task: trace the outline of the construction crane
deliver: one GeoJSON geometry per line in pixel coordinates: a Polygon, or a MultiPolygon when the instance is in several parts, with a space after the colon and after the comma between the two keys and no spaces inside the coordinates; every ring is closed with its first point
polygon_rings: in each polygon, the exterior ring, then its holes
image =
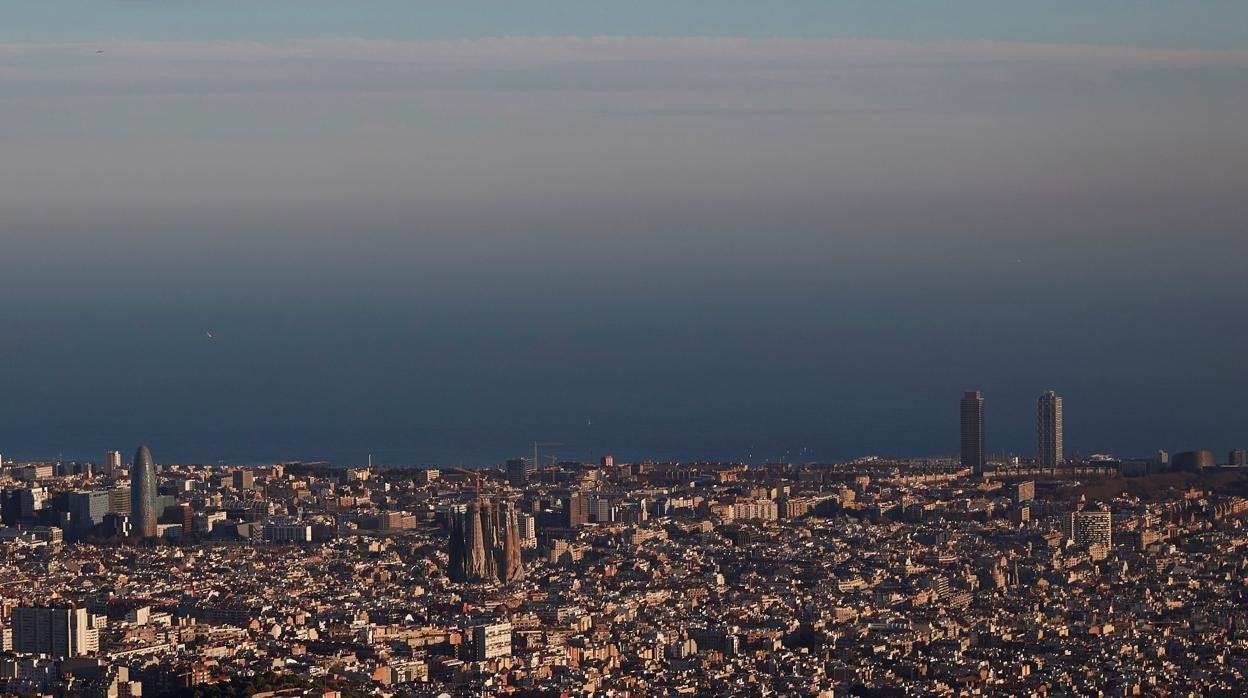
{"type": "MultiPolygon", "coordinates": [[[[543,447],[554,446],[560,446],[564,444],[556,442],[541,442],[535,441],[532,443],[533,451],[533,472],[541,481],[546,479],[542,477],[542,473],[547,472],[540,459],[539,449],[543,447]]],[[[552,475],[551,482],[554,479],[552,475]]]]}
{"type": "Polygon", "coordinates": [[[535,441],[532,443],[533,451],[533,467],[537,469],[541,468],[542,464],[539,457],[539,449],[543,447],[558,446],[562,446],[562,443],[554,442],[541,442],[535,441]]]}
{"type": "Polygon", "coordinates": [[[481,497],[481,474],[480,470],[473,470],[462,468],[453,468],[452,471],[461,474],[469,476],[473,478],[475,491],[475,499],[480,501],[481,497]]]}

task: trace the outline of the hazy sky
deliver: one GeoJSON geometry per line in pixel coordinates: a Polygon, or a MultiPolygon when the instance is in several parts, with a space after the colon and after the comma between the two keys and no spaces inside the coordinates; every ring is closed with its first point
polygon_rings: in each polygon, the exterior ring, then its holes
{"type": "Polygon", "coordinates": [[[1238,2],[704,2],[122,2],[9,2],[0,32],[0,450],[6,457],[87,456],[149,440],[159,460],[322,458],[347,461],[495,463],[535,438],[566,443],[562,456],[834,459],[864,454],[951,454],[957,449],[957,399],[966,388],[986,391],[990,450],[1032,455],[1035,398],[1046,388],[1065,394],[1070,449],[1128,454],[1248,445],[1246,349],[1248,301],[1248,3],[1238,2]]]}

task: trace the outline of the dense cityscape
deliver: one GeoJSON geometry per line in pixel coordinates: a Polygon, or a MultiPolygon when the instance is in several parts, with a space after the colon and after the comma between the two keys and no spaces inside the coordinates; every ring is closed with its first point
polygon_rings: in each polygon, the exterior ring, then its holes
{"type": "Polygon", "coordinates": [[[992,460],[985,449],[984,394],[967,391],[959,403],[961,457],[921,459],[867,457],[843,463],[630,462],[608,455],[593,463],[546,459],[535,442],[532,456],[481,469],[337,467],[304,461],[255,466],[169,464],[143,445],[131,457],[111,450],[98,462],[4,462],[0,538],[0,685],[6,694],[29,696],[518,696],[1240,695],[1248,668],[1248,506],[1245,452],[1159,451],[1145,458],[1073,457],[1065,453],[1062,397],[1050,390],[1037,399],[1035,458],[992,460]]]}
{"type": "Polygon", "coordinates": [[[1248,1],[822,0],[260,1],[6,0],[0,34],[0,698],[956,698],[1248,697],[1248,322],[1248,275],[1248,1]]]}

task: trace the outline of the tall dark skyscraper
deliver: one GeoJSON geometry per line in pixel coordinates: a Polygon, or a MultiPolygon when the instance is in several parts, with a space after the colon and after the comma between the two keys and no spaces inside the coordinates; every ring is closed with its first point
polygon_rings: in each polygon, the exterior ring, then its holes
{"type": "Polygon", "coordinates": [[[156,504],[157,486],[154,462],[150,450],[144,445],[139,447],[135,455],[131,473],[131,513],[134,538],[152,538],[157,536],[157,525],[156,504]]]}
{"type": "Polygon", "coordinates": [[[1063,399],[1053,391],[1047,391],[1039,397],[1037,409],[1037,466],[1046,469],[1054,469],[1064,461],[1063,425],[1063,399]]]}
{"type": "Polygon", "coordinates": [[[961,432],[961,465],[972,469],[975,474],[982,474],[985,470],[986,461],[984,431],[984,399],[981,391],[967,391],[960,402],[961,432]]]}

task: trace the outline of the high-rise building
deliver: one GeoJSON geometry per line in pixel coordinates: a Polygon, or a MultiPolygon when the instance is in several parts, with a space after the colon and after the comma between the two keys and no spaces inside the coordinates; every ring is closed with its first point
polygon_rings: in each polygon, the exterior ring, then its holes
{"type": "Polygon", "coordinates": [[[517,520],[518,526],[518,532],[521,548],[537,548],[537,524],[536,519],[532,514],[526,513],[520,513],[517,520]]]}
{"type": "Polygon", "coordinates": [[[119,513],[129,514],[131,505],[131,489],[127,487],[118,487],[109,490],[109,511],[119,513]]]}
{"type": "Polygon", "coordinates": [[[254,487],[254,473],[251,469],[243,468],[236,471],[232,474],[232,485],[234,489],[239,490],[250,489],[254,487]]]}
{"type": "Polygon", "coordinates": [[[70,532],[82,535],[91,533],[95,526],[102,523],[105,515],[110,512],[110,506],[111,496],[108,490],[96,491],[74,491],[66,494],[66,507],[70,515],[69,528],[70,532]]]}
{"type": "Polygon", "coordinates": [[[1108,547],[1112,547],[1112,515],[1110,511],[1104,510],[1083,510],[1070,513],[1065,522],[1066,535],[1075,545],[1084,546],[1095,544],[1100,544],[1108,547]]]}
{"type": "Polygon", "coordinates": [[[564,503],[565,513],[567,520],[567,527],[572,528],[584,525],[590,521],[590,501],[587,496],[574,494],[565,499],[564,503]]]}
{"type": "Polygon", "coordinates": [[[1228,455],[1228,465],[1234,467],[1248,467],[1248,452],[1244,449],[1232,449],[1228,455]]]}
{"type": "Polygon", "coordinates": [[[48,655],[59,658],[80,656],[86,654],[94,643],[89,624],[87,608],[62,608],[18,607],[12,611],[13,649],[17,652],[48,655]]]}
{"type": "Polygon", "coordinates": [[[138,538],[153,538],[157,536],[157,521],[156,504],[157,486],[154,461],[148,446],[142,445],[136,452],[131,470],[131,519],[133,527],[133,535],[138,538]]]}
{"type": "Polygon", "coordinates": [[[507,480],[511,483],[517,485],[523,485],[528,483],[536,472],[536,467],[535,462],[524,458],[517,458],[506,461],[505,466],[505,475],[507,480]]]}
{"type": "Polygon", "coordinates": [[[512,627],[510,623],[502,623],[474,625],[472,634],[474,655],[476,661],[485,661],[491,659],[510,656],[512,652],[512,627]]]}
{"type": "Polygon", "coordinates": [[[961,466],[973,469],[974,474],[984,474],[986,461],[984,430],[984,399],[981,391],[967,391],[960,402],[961,442],[961,466]]]}
{"type": "Polygon", "coordinates": [[[604,497],[597,497],[589,500],[589,520],[593,522],[606,523],[615,521],[615,509],[614,504],[611,499],[604,497]]]}
{"type": "Polygon", "coordinates": [[[1053,391],[1047,391],[1040,396],[1037,407],[1037,464],[1040,468],[1053,470],[1064,461],[1063,412],[1063,399],[1053,391]]]}
{"type": "Polygon", "coordinates": [[[27,487],[16,491],[16,506],[14,510],[16,517],[22,519],[37,519],[43,511],[48,508],[51,499],[51,495],[47,487],[27,487]]]}
{"type": "Polygon", "coordinates": [[[122,456],[121,452],[113,450],[105,453],[101,466],[101,473],[107,476],[113,476],[121,469],[122,463],[122,456]]]}

